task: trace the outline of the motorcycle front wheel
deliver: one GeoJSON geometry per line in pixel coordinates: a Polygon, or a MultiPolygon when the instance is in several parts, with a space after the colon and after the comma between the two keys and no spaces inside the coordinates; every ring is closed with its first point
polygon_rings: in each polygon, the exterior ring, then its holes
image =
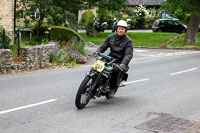
{"type": "Polygon", "coordinates": [[[86,76],[82,82],[78,90],[75,101],[75,104],[78,109],[81,109],[85,107],[89,102],[92,97],[92,95],[91,88],[93,83],[93,79],[91,77],[87,76],[86,76]]]}

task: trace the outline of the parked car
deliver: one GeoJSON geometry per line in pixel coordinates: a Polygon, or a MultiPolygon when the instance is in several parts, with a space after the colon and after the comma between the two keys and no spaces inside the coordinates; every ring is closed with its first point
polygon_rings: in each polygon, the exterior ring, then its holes
{"type": "Polygon", "coordinates": [[[153,32],[176,32],[181,34],[186,32],[187,28],[187,26],[179,23],[179,22],[176,21],[178,20],[170,19],[159,19],[155,21],[152,27],[153,32]]]}

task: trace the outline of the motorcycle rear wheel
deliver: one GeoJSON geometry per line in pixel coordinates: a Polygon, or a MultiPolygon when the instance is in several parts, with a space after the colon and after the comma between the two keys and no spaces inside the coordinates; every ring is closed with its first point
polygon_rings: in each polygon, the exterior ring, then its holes
{"type": "Polygon", "coordinates": [[[78,109],[81,109],[85,107],[89,102],[92,97],[92,95],[91,90],[90,90],[93,83],[93,79],[91,77],[87,76],[86,76],[82,82],[78,90],[75,101],[75,104],[78,109]]]}

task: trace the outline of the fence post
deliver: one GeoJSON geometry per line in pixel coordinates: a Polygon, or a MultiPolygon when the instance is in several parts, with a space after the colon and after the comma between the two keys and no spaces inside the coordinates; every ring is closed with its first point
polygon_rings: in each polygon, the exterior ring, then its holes
{"type": "Polygon", "coordinates": [[[18,29],[17,32],[18,44],[17,52],[18,54],[18,58],[20,55],[20,29],[18,29]]]}
{"type": "Polygon", "coordinates": [[[3,49],[5,49],[6,42],[5,29],[3,29],[3,40],[2,41],[3,45],[3,49]]]}

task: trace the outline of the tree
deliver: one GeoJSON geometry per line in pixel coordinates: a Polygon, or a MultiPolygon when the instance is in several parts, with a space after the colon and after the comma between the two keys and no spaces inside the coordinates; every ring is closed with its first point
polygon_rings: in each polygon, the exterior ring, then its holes
{"type": "Polygon", "coordinates": [[[31,20],[36,22],[37,24],[35,28],[37,32],[38,37],[39,35],[39,30],[45,18],[48,18],[49,12],[53,6],[53,1],[51,0],[32,0],[28,5],[26,12],[26,15],[30,16],[31,20]]]}
{"type": "Polygon", "coordinates": [[[62,11],[67,11],[76,15],[77,17],[78,15],[78,11],[84,8],[85,6],[84,0],[53,0],[54,5],[55,5],[62,8],[64,10],[62,11]]]}
{"type": "Polygon", "coordinates": [[[86,6],[89,8],[91,8],[95,6],[98,8],[97,13],[100,20],[101,21],[105,21],[109,14],[108,15],[109,11],[114,12],[126,12],[128,10],[127,5],[127,0],[86,0],[86,6]]]}
{"type": "Polygon", "coordinates": [[[62,11],[63,16],[65,16],[65,21],[67,21],[69,25],[69,27],[75,30],[76,32],[77,28],[78,14],[78,11],[85,8],[85,5],[84,0],[65,0],[59,1],[61,0],[57,1],[59,0],[53,0],[53,4],[63,10],[62,11]]]}
{"type": "Polygon", "coordinates": [[[183,41],[187,44],[192,43],[197,43],[199,26],[200,22],[200,1],[198,0],[167,0],[163,6],[164,8],[165,9],[173,15],[174,13],[175,15],[175,11],[180,10],[185,13],[190,13],[189,24],[186,34],[185,41],[183,41]]]}

